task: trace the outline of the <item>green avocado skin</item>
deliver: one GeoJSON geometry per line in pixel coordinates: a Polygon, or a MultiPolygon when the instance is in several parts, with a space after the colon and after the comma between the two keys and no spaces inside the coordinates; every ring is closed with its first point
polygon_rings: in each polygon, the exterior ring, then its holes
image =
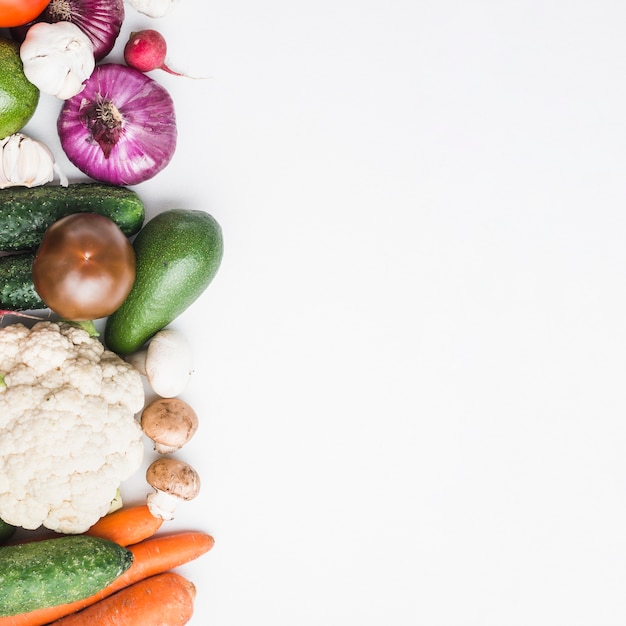
{"type": "Polygon", "coordinates": [[[169,324],[189,307],[206,289],[218,271],[223,257],[223,239],[221,227],[211,215],[204,211],[183,209],[171,209],[158,214],[146,223],[133,242],[136,259],[136,276],[133,288],[119,309],[108,317],[105,326],[104,341],[108,349],[122,355],[129,354],[138,350],[157,332],[169,324]]]}

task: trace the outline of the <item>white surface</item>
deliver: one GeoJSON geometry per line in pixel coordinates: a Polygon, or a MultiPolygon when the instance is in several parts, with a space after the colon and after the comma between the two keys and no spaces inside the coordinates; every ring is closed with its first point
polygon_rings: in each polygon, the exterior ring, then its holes
{"type": "MultiPolygon", "coordinates": [[[[202,422],[196,437],[180,454],[202,474],[203,490],[198,499],[181,508],[174,525],[210,531],[217,541],[212,552],[183,569],[199,586],[193,626],[391,624],[395,626],[612,625],[626,621],[626,296],[626,9],[620,2],[395,0],[285,2],[183,0],[167,18],[152,21],[128,10],[126,29],[155,26],[167,36],[171,66],[209,79],[194,81],[153,73],[172,93],[178,109],[180,142],[169,169],[138,188],[152,213],[173,206],[206,209],[222,223],[226,251],[222,268],[207,292],[174,324],[196,340],[197,370],[184,398],[199,408],[202,422]]],[[[50,123],[43,105],[29,127],[35,131],[50,123]]],[[[141,478],[127,492],[142,495],[141,478]]]]}

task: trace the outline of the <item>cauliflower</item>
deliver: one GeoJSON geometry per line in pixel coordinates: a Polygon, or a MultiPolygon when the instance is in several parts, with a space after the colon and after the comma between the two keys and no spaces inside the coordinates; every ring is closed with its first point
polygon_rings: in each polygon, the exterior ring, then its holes
{"type": "Polygon", "coordinates": [[[137,471],[143,461],[144,447],[141,427],[135,416],[143,408],[145,397],[142,379],[137,371],[81,328],[69,324],[44,321],[37,323],[30,329],[19,323],[0,328],[0,518],[10,524],[29,529],[43,526],[61,533],[80,533],[86,530],[108,511],[121,482],[137,471]]]}

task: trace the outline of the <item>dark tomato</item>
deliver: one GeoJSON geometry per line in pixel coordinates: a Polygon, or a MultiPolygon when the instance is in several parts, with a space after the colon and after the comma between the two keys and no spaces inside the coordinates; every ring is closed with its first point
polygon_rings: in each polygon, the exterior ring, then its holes
{"type": "Polygon", "coordinates": [[[107,217],[90,213],[78,213],[60,219],[47,229],[37,252],[33,265],[33,282],[37,292],[48,307],[62,318],[75,321],[92,320],[108,316],[120,306],[132,288],[135,278],[135,255],[131,243],[116,224],[107,217]]]}

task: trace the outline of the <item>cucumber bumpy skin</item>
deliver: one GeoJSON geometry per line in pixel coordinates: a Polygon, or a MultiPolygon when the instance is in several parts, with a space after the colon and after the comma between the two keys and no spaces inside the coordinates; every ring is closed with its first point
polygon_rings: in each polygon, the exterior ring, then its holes
{"type": "Polygon", "coordinates": [[[45,309],[46,305],[35,290],[32,278],[32,266],[36,252],[25,252],[27,253],[0,256],[0,309],[16,311],[45,309]]]}
{"type": "Polygon", "coordinates": [[[0,190],[0,250],[8,251],[32,250],[37,248],[48,226],[59,219],[68,215],[81,212],[91,212],[106,216],[113,220],[127,237],[135,235],[143,225],[145,217],[145,209],[142,201],[134,190],[103,183],[75,183],[66,187],[55,185],[30,188],[18,187],[0,190]]]}
{"type": "Polygon", "coordinates": [[[15,545],[0,547],[0,616],[4,617],[71,602],[93,595],[111,583],[131,566],[133,557],[129,550],[113,542],[92,536],[75,535],[15,545]]]}
{"type": "Polygon", "coordinates": [[[107,319],[104,336],[105,343],[109,349],[119,354],[129,354],[139,349],[157,332],[166,326],[188,308],[203,292],[217,273],[223,256],[223,241],[221,227],[211,215],[201,210],[171,209],[158,214],[146,223],[133,242],[136,259],[136,279],[130,293],[120,307],[107,319]]]}

